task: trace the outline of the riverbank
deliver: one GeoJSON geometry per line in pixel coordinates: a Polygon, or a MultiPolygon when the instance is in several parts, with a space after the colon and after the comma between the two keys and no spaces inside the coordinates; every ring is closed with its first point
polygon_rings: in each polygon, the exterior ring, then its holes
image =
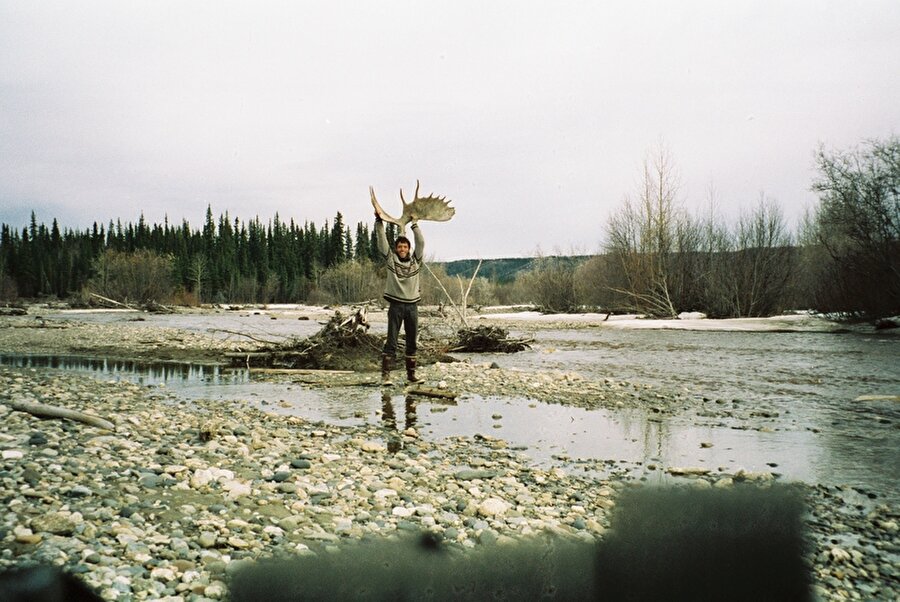
{"type": "MultiPolygon", "coordinates": [[[[583,471],[536,467],[503,440],[484,434],[427,442],[413,429],[401,432],[382,425],[337,426],[258,411],[248,404],[183,399],[168,390],[47,370],[0,368],[0,494],[8,509],[0,523],[0,567],[42,562],[66,566],[109,599],[226,599],[230,574],[248,560],[283,554],[326,554],[348,541],[425,530],[461,551],[547,533],[588,541],[602,540],[621,490],[640,482],[624,474],[598,479],[587,465],[583,471]],[[73,422],[37,419],[7,406],[13,400],[31,400],[94,413],[116,422],[115,433],[73,422]]],[[[803,487],[809,510],[810,561],[819,598],[827,600],[897,598],[898,511],[852,488],[813,486],[803,487]]],[[[84,323],[69,315],[61,328],[54,317],[4,317],[0,323],[0,351],[89,354],[147,358],[208,360],[225,350],[251,350],[254,344],[200,331],[149,327],[141,322],[84,323]]],[[[478,394],[522,396],[558,403],[608,408],[652,407],[661,412],[684,412],[686,407],[716,406],[715,401],[612,379],[589,379],[572,372],[507,370],[484,363],[429,365],[424,373],[431,383],[478,394]]],[[[729,487],[750,479],[764,486],[777,478],[771,473],[743,473],[682,467],[681,484],[690,487],[729,487]]],[[[616,457],[596,461],[616,464],[616,457]]]]}
{"type": "Polygon", "coordinates": [[[230,566],[237,560],[281,553],[314,553],[347,538],[396,534],[403,531],[435,530],[444,540],[466,547],[547,531],[588,539],[603,533],[617,484],[527,467],[502,441],[485,437],[432,444],[420,440],[412,429],[395,435],[402,449],[390,454],[380,427],[343,428],[266,414],[245,407],[198,401],[187,405],[163,392],[125,383],[101,382],[72,375],[39,374],[2,370],[0,376],[4,400],[28,398],[106,416],[118,423],[115,434],[66,421],[41,421],[2,404],[3,497],[9,510],[2,524],[4,548],[0,558],[5,566],[34,561],[65,565],[102,592],[105,599],[184,594],[223,597],[230,566]]]}

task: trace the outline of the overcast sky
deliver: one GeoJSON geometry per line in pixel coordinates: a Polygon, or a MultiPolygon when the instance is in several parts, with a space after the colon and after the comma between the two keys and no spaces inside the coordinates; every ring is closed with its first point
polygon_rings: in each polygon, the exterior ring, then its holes
{"type": "Polygon", "coordinates": [[[112,220],[181,223],[201,227],[206,208],[235,217],[311,221],[321,226],[340,210],[350,227],[373,218],[367,187],[372,185],[386,211],[400,211],[399,188],[411,197],[417,178],[423,191],[448,196],[458,212],[451,222],[422,224],[430,256],[440,260],[599,251],[607,218],[638,185],[643,157],[659,144],[666,146],[681,175],[680,197],[689,209],[701,210],[713,185],[723,214],[733,216],[754,206],[762,193],[778,202],[792,222],[816,199],[810,191],[816,147],[843,149],[900,132],[900,7],[898,0],[576,2],[384,1],[189,2],[0,0],[0,222],[24,226],[32,209],[40,222],[83,228],[112,220]]]}

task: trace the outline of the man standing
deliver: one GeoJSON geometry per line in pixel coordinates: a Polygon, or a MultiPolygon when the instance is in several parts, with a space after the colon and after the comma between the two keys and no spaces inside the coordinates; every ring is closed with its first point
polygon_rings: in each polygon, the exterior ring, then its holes
{"type": "Polygon", "coordinates": [[[387,275],[383,298],[389,302],[387,339],[382,354],[382,385],[392,385],[390,375],[396,351],[400,326],[403,325],[405,337],[405,364],[408,381],[412,383],[422,382],[415,376],[417,343],[417,305],[420,299],[419,273],[424,255],[424,241],[416,219],[411,220],[411,228],[415,242],[415,249],[411,249],[410,240],[404,236],[398,236],[392,253],[387,240],[384,223],[380,212],[376,209],[376,231],[378,251],[386,263],[387,275]]]}

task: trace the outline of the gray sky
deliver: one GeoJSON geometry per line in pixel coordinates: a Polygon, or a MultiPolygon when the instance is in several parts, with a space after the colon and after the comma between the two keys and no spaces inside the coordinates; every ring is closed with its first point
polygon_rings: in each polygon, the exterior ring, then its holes
{"type": "Polygon", "coordinates": [[[900,2],[892,0],[576,2],[386,1],[382,2],[0,1],[0,221],[23,227],[33,209],[41,222],[81,228],[115,219],[178,223],[184,218],[199,229],[209,203],[215,216],[312,221],[321,226],[339,210],[350,226],[373,217],[367,189],[372,184],[385,210],[400,213],[399,187],[410,197],[418,177],[423,191],[451,198],[458,214],[450,223],[422,223],[430,255],[439,260],[599,251],[607,218],[636,187],[644,155],[662,142],[680,171],[682,200],[690,210],[704,208],[712,184],[724,215],[733,217],[755,205],[761,193],[778,201],[792,223],[812,202],[813,153],[819,144],[840,149],[900,132],[900,2]]]}

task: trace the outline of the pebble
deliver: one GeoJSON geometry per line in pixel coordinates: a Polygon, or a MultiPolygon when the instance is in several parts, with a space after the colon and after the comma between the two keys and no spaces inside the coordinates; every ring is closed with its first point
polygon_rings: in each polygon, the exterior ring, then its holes
{"type": "MultiPolygon", "coordinates": [[[[0,521],[0,570],[54,558],[107,599],[214,600],[228,598],[227,578],[250,558],[289,554],[326,554],[347,538],[389,536],[403,530],[429,530],[461,550],[546,532],[602,538],[619,491],[632,477],[605,478],[533,465],[495,436],[453,437],[435,443],[419,439],[414,428],[403,434],[408,447],[392,452],[379,425],[333,426],[258,411],[246,405],[198,399],[188,403],[163,388],[40,370],[0,368],[0,401],[25,397],[79,410],[85,407],[118,423],[115,435],[72,421],[40,420],[0,403],[0,495],[6,502],[0,521]],[[219,435],[205,444],[197,436],[201,416],[216,419],[219,435]]],[[[811,566],[820,600],[897,598],[897,510],[873,503],[864,507],[834,488],[808,486],[811,566]]],[[[426,367],[429,378],[450,389],[468,381],[467,391],[480,396],[529,391],[544,401],[584,407],[629,407],[648,402],[664,413],[684,399],[609,378],[595,383],[566,372],[531,373],[461,362],[426,367]]],[[[727,488],[742,480],[766,484],[777,477],[771,472],[714,471],[701,467],[666,468],[658,462],[654,466],[698,486],[727,488]]],[[[208,345],[209,337],[176,331],[187,347],[235,349],[235,342],[208,345]]],[[[88,347],[117,329],[91,326],[72,331],[88,347]]]]}
{"type": "MultiPolygon", "coordinates": [[[[0,391],[28,390],[42,397],[64,398],[73,408],[88,399],[95,414],[114,417],[120,429],[112,436],[89,426],[59,421],[41,421],[42,431],[60,455],[33,457],[27,473],[20,457],[6,459],[9,477],[0,481],[0,494],[11,502],[0,520],[4,548],[13,542],[25,546],[0,559],[0,568],[39,560],[37,545],[47,538],[77,567],[86,583],[112,600],[138,594],[160,599],[176,594],[175,584],[184,584],[180,596],[220,599],[228,590],[215,579],[242,557],[295,553],[301,544],[308,551],[339,544],[342,536],[433,530],[452,543],[467,546],[544,530],[559,517],[585,514],[598,525],[607,525],[607,507],[590,502],[598,498],[597,481],[587,477],[573,478],[558,470],[527,469],[534,482],[527,487],[515,478],[525,462],[496,438],[452,438],[435,444],[417,439],[415,453],[388,451],[381,426],[342,427],[311,424],[264,413],[240,404],[195,400],[188,407],[173,395],[127,383],[94,380],[80,376],[0,369],[0,391]],[[216,415],[220,437],[205,443],[185,428],[202,415],[216,415]],[[25,478],[41,483],[44,514],[32,518],[22,489],[30,487],[25,478]],[[576,513],[568,509],[574,492],[584,499],[576,513]],[[224,444],[224,432],[236,433],[235,424],[247,429],[224,444]],[[532,506],[515,497],[531,487],[532,506]],[[52,463],[72,467],[71,472],[51,468],[52,463]],[[193,583],[205,584],[202,592],[193,590],[193,583]]],[[[11,412],[1,424],[0,439],[27,443],[38,421],[24,412],[11,412]]]]}
{"type": "Polygon", "coordinates": [[[501,499],[491,497],[485,500],[479,504],[477,509],[479,514],[490,517],[499,516],[506,514],[510,507],[510,504],[501,499]]]}

